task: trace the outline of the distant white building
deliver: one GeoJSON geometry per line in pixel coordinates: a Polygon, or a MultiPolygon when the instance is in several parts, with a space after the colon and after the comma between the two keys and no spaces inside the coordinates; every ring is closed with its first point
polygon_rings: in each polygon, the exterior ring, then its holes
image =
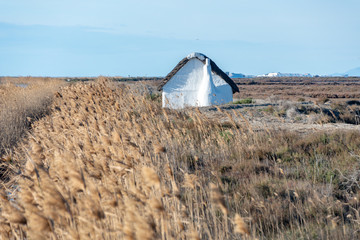
{"type": "Polygon", "coordinates": [[[233,101],[233,93],[240,91],[237,86],[211,59],[200,53],[192,53],[180,61],[175,67],[163,80],[157,89],[162,91],[162,106],[175,109],[179,109],[189,106],[199,107],[204,106],[218,105],[228,103],[233,101]]]}
{"type": "Polygon", "coordinates": [[[279,73],[268,73],[268,74],[264,76],[268,77],[277,77],[281,74],[279,73]]]}
{"type": "Polygon", "coordinates": [[[258,75],[258,77],[312,77],[312,75],[308,73],[304,74],[294,73],[283,73],[277,72],[274,72],[270,73],[262,75],[258,75]]]}

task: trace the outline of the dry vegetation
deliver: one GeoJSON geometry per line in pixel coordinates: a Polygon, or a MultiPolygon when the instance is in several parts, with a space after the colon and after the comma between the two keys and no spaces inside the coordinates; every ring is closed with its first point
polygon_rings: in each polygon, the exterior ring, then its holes
{"type": "Polygon", "coordinates": [[[319,77],[315,78],[301,77],[282,77],[272,78],[266,77],[262,78],[258,77],[259,78],[239,79],[234,80],[238,85],[240,92],[234,97],[241,98],[259,98],[264,99],[270,97],[276,97],[282,99],[298,100],[301,99],[307,100],[330,99],[343,99],[360,98],[360,77],[350,77],[346,78],[342,77],[319,77]]]}
{"type": "Polygon", "coordinates": [[[219,112],[229,119],[225,122],[211,120],[196,109],[183,112],[162,109],[156,98],[100,78],[96,83],[80,83],[67,86],[57,95],[51,108],[51,114],[34,123],[33,129],[25,141],[5,163],[9,169],[13,169],[10,182],[4,183],[0,199],[1,205],[0,229],[2,238],[23,239],[240,239],[354,239],[360,237],[359,195],[360,132],[351,132],[316,133],[305,135],[268,129],[256,132],[245,122],[240,124],[233,121],[233,116],[242,113],[235,111],[231,115],[218,108],[219,112]]]}
{"type": "Polygon", "coordinates": [[[22,136],[29,127],[33,121],[45,115],[51,102],[52,96],[56,90],[57,90],[65,83],[62,81],[57,79],[37,78],[28,77],[22,78],[0,78],[0,156],[10,149],[11,149],[22,136]]]}
{"type": "MultiPolygon", "coordinates": [[[[236,104],[246,104],[249,106],[230,106],[233,108],[242,108],[242,112],[249,120],[252,125],[254,122],[269,123],[288,129],[302,128],[309,129],[315,126],[310,124],[349,124],[360,125],[360,77],[315,77],[311,78],[301,77],[279,77],[275,78],[265,77],[259,78],[239,79],[235,80],[241,92],[234,95],[236,104]],[[298,123],[299,125],[293,124],[298,123]]],[[[341,125],[343,128],[348,126],[341,125]]],[[[331,125],[327,125],[330,129],[331,125]]],[[[221,107],[226,109],[227,107],[221,107]]]]}

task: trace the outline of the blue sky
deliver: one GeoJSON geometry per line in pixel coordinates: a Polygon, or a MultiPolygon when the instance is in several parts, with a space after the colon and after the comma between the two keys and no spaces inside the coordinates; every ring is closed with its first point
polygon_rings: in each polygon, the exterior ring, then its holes
{"type": "Polygon", "coordinates": [[[224,71],[239,72],[247,74],[262,74],[270,72],[287,72],[321,74],[328,74],[345,71],[360,66],[360,0],[226,0],[200,0],[194,1],[150,0],[76,0],[0,0],[0,76],[125,76],[165,76],[185,55],[195,51],[202,52],[214,60],[224,71]]]}

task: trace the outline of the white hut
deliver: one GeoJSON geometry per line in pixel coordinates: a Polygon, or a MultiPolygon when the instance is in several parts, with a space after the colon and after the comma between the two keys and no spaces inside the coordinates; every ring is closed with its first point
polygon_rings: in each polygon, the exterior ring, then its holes
{"type": "Polygon", "coordinates": [[[162,91],[162,106],[175,109],[183,108],[189,106],[193,106],[197,107],[223,104],[228,103],[233,101],[233,93],[240,91],[237,86],[211,59],[200,53],[191,53],[179,62],[177,66],[165,77],[157,89],[162,91]]]}

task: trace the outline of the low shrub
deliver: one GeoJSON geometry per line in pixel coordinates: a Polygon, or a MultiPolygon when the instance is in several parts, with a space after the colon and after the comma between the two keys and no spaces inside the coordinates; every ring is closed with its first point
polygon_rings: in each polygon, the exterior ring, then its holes
{"type": "Polygon", "coordinates": [[[251,104],[256,102],[251,98],[244,98],[246,99],[242,99],[237,101],[232,102],[235,104],[251,104]]]}

